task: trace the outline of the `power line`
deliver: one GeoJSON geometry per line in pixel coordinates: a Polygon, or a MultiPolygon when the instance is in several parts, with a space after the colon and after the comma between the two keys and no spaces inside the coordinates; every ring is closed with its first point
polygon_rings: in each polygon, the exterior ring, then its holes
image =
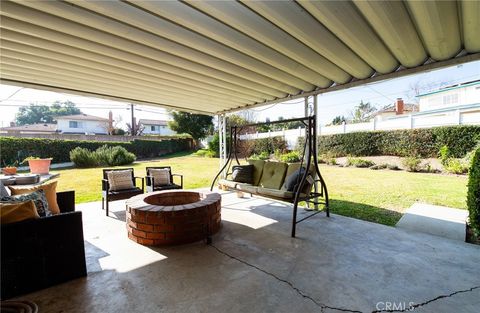
{"type": "Polygon", "coordinates": [[[1,102],[8,100],[16,94],[23,89],[25,88],[23,87],[20,88],[6,98],[1,100],[0,101],[1,102]]]}

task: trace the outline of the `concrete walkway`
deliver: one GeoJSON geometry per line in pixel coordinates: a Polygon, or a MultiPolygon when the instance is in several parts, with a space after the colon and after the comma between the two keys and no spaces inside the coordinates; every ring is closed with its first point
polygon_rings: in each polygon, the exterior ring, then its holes
{"type": "Polygon", "coordinates": [[[391,309],[402,310],[413,304],[418,312],[477,312],[480,305],[480,247],[425,234],[408,232],[404,230],[335,215],[329,218],[321,214],[298,225],[296,239],[289,238],[291,211],[289,206],[258,198],[237,199],[232,193],[223,195],[223,229],[216,235],[212,246],[200,243],[168,248],[149,248],[138,245],[127,239],[124,221],[124,202],[113,203],[111,217],[105,217],[99,202],[78,205],[83,214],[89,276],[22,297],[37,302],[41,312],[300,312],[376,312],[391,309]]]}
{"type": "Polygon", "coordinates": [[[420,203],[415,203],[409,208],[398,222],[396,226],[409,231],[421,232],[460,241],[465,241],[466,233],[466,222],[468,215],[468,211],[446,207],[420,203]]]}

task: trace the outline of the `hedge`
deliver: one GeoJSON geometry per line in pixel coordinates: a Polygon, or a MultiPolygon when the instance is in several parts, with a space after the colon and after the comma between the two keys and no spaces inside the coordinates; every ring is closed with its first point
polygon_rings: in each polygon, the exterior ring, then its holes
{"type": "Polygon", "coordinates": [[[328,153],[338,157],[343,156],[363,156],[390,155],[404,157],[409,156],[413,156],[425,158],[430,157],[437,157],[440,148],[445,145],[448,147],[452,157],[460,158],[473,149],[480,140],[480,126],[451,126],[447,127],[439,127],[424,129],[385,131],[359,132],[321,136],[319,138],[319,154],[328,153]]]}
{"type": "Polygon", "coordinates": [[[29,156],[35,156],[43,158],[53,158],[53,163],[70,162],[69,152],[75,148],[78,147],[94,150],[104,145],[115,146],[121,146],[133,153],[139,158],[153,157],[179,151],[189,150],[191,139],[179,138],[158,141],[144,140],[135,140],[128,142],[100,141],[68,140],[59,140],[36,138],[0,137],[0,155],[1,165],[12,164],[17,160],[21,162],[25,158],[29,156]]]}
{"type": "Polygon", "coordinates": [[[477,235],[480,235],[480,147],[475,152],[473,158],[471,162],[471,166],[469,172],[467,199],[467,207],[469,211],[469,220],[470,224],[475,231],[477,235]]]}

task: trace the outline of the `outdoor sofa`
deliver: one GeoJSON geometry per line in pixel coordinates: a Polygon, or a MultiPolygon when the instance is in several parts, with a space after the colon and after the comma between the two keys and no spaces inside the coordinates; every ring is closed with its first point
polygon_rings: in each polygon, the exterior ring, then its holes
{"type": "Polygon", "coordinates": [[[57,192],[57,201],[60,208],[60,214],[1,225],[1,300],[6,299],[31,292],[87,275],[82,222],[82,212],[75,212],[75,195],[73,190],[64,192],[57,192]]]}

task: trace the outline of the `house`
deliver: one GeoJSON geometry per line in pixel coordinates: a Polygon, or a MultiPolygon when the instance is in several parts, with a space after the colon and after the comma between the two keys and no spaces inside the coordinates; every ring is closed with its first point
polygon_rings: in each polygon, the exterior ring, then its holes
{"type": "Polygon", "coordinates": [[[85,114],[75,114],[77,115],[61,116],[56,117],[57,123],[57,132],[64,134],[108,134],[109,124],[110,126],[110,120],[106,118],[99,117],[85,114]]]}
{"type": "Polygon", "coordinates": [[[414,112],[418,112],[418,105],[414,104],[404,103],[404,100],[401,98],[397,98],[396,102],[385,107],[374,114],[374,116],[377,121],[381,121],[389,119],[394,117],[398,117],[404,114],[410,114],[414,112]]]}
{"type": "Polygon", "coordinates": [[[475,80],[445,87],[438,90],[418,95],[419,101],[419,112],[429,111],[443,109],[452,109],[458,107],[466,108],[464,107],[466,106],[480,103],[480,80],[475,80]]]}
{"type": "Polygon", "coordinates": [[[144,126],[143,134],[154,135],[172,135],[176,134],[176,132],[170,129],[168,125],[168,121],[164,120],[155,120],[145,119],[141,119],[140,118],[139,123],[143,128],[144,126]]]}
{"type": "Polygon", "coordinates": [[[1,132],[5,132],[8,134],[49,134],[56,133],[57,129],[57,125],[55,124],[44,123],[30,124],[18,126],[15,126],[14,123],[9,127],[4,127],[0,129],[1,132]]]}

